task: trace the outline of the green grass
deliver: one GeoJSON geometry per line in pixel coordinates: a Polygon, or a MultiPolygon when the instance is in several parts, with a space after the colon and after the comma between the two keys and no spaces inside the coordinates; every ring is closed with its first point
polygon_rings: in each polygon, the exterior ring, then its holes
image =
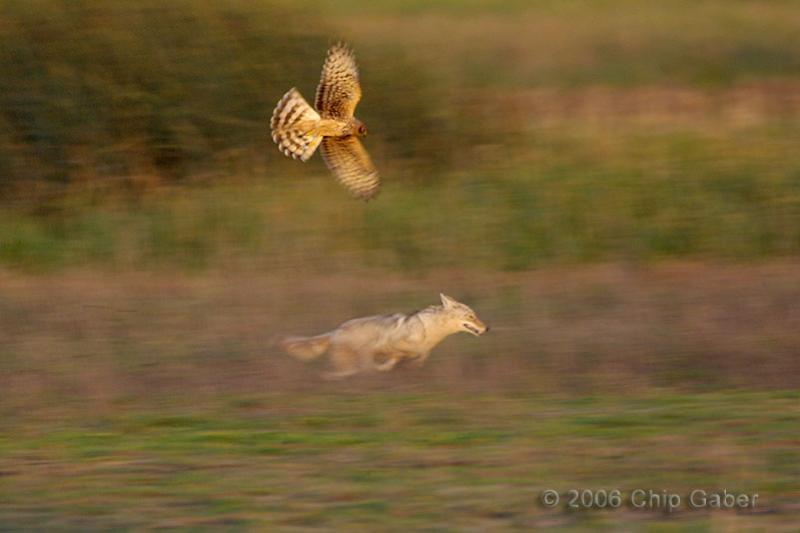
{"type": "Polygon", "coordinates": [[[797,516],[790,504],[800,491],[795,436],[799,418],[796,393],[723,393],[692,395],[654,392],[632,396],[567,398],[536,395],[503,395],[377,392],[356,395],[335,391],[261,395],[192,407],[185,401],[172,399],[167,408],[141,401],[108,415],[69,413],[58,422],[33,416],[5,418],[0,446],[1,491],[0,524],[13,528],[43,525],[54,528],[157,527],[302,527],[387,529],[484,527],[529,528],[544,525],[574,527],[628,523],[644,529],[673,526],[709,528],[722,517],[735,527],[786,528],[797,516]],[[670,491],[685,494],[695,488],[760,494],[761,514],[711,514],[682,508],[673,516],[624,508],[612,511],[543,510],[536,498],[546,487],[565,492],[571,488],[670,491]]]}
{"type": "Polygon", "coordinates": [[[184,529],[189,530],[490,530],[494,529],[791,530],[799,520],[798,398],[797,385],[797,255],[800,250],[800,106],[800,8],[792,1],[505,1],[271,2],[186,0],[11,0],[0,4],[0,504],[0,530],[184,529]],[[320,332],[352,316],[410,310],[433,302],[442,289],[469,303],[493,326],[492,336],[448,339],[425,369],[335,384],[318,382],[319,365],[308,368],[277,354],[269,342],[278,334],[320,332]],[[346,197],[316,157],[305,165],[283,158],[269,138],[267,124],[275,102],[293,85],[311,99],[327,45],[340,36],[355,45],[365,93],[357,113],[371,128],[365,143],[385,183],[381,197],[366,205],[346,197]],[[694,488],[760,493],[760,513],[656,512],[543,509],[537,499],[544,489],[670,490],[684,495],[694,488]]]}
{"type": "Polygon", "coordinates": [[[239,266],[273,269],[295,264],[326,269],[356,263],[391,270],[418,272],[438,267],[522,270],[553,263],[568,264],[625,260],[643,262],[673,258],[744,260],[794,256],[800,251],[800,163],[792,146],[796,135],[786,130],[704,138],[695,134],[644,136],[621,133],[610,150],[597,153],[598,132],[587,139],[563,138],[562,143],[534,147],[542,161],[525,165],[517,163],[479,171],[451,173],[434,184],[403,183],[404,173],[387,171],[382,197],[368,205],[356,204],[328,177],[318,161],[310,163],[315,175],[299,177],[287,173],[280,178],[266,174],[228,184],[225,177],[205,186],[160,188],[135,199],[84,190],[22,208],[6,208],[0,215],[0,265],[30,271],[86,266],[116,269],[165,268],[196,269],[239,266]],[[747,152],[754,142],[764,146],[763,152],[747,152]]]}
{"type": "Polygon", "coordinates": [[[689,258],[740,260],[794,256],[800,247],[800,171],[797,90],[800,77],[797,6],[790,2],[584,2],[439,2],[321,3],[313,8],[286,2],[129,1],[14,0],[0,7],[4,36],[0,50],[0,204],[0,267],[35,271],[87,266],[114,269],[181,268],[199,270],[237,266],[267,268],[364,264],[409,272],[449,266],[523,271],[547,264],[689,258]],[[381,198],[366,207],[351,201],[331,180],[317,157],[305,165],[285,159],[271,143],[266,126],[275,101],[292,85],[311,98],[325,49],[337,35],[353,42],[358,54],[365,94],[357,113],[371,128],[366,144],[386,184],[381,198]]]}
{"type": "MultiPolygon", "coordinates": [[[[795,28],[800,12],[791,2],[670,2],[620,0],[616,2],[381,2],[372,4],[328,2],[309,8],[293,2],[217,2],[182,0],[166,6],[152,1],[113,0],[100,5],[93,1],[15,0],[3,4],[5,38],[0,49],[0,64],[6,74],[0,82],[0,185],[48,181],[57,182],[157,174],[165,180],[274,163],[281,157],[277,151],[263,151],[269,140],[265,128],[275,101],[292,85],[311,95],[327,43],[339,35],[357,45],[367,95],[358,112],[373,126],[371,139],[391,158],[441,167],[457,165],[463,158],[455,151],[484,128],[483,120],[474,121],[472,99],[477,90],[493,95],[492,113],[513,120],[518,109],[503,107],[509,95],[545,87],[649,86],[719,88],[773,80],[794,81],[800,74],[800,46],[795,28]],[[445,23],[452,31],[439,31],[445,23]]],[[[512,139],[518,132],[508,126],[505,132],[512,139]]]]}

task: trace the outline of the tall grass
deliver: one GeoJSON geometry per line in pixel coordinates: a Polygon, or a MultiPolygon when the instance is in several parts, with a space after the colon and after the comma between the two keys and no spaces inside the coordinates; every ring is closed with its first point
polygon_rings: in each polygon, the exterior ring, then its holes
{"type": "Polygon", "coordinates": [[[282,268],[293,265],[321,269],[350,268],[355,264],[408,271],[447,267],[519,270],[554,262],[643,261],[683,257],[744,260],[794,256],[800,249],[800,164],[783,130],[762,130],[716,138],[686,133],[629,136],[599,151],[596,137],[557,137],[553,132],[534,149],[540,159],[524,166],[451,173],[432,184],[406,183],[388,171],[382,196],[366,205],[354,202],[336,185],[319,162],[312,162],[312,175],[271,178],[266,171],[262,179],[205,182],[191,186],[162,186],[133,196],[86,188],[48,201],[4,209],[0,216],[0,262],[8,267],[36,270],[91,264],[116,269],[161,267],[200,268],[219,266],[282,268]]]}
{"type": "MultiPolygon", "coordinates": [[[[288,88],[299,84],[307,96],[312,96],[325,50],[335,33],[318,15],[280,3],[217,2],[194,0],[171,2],[116,0],[110,2],[44,0],[5,2],[0,8],[3,37],[0,47],[0,162],[1,185],[27,180],[63,182],[145,175],[167,180],[230,170],[230,165],[260,163],[281,157],[276,151],[264,152],[269,139],[267,126],[274,103],[288,88]]],[[[405,115],[412,106],[425,124],[424,87],[394,105],[383,106],[386,116],[405,115]]],[[[384,83],[376,74],[377,83],[391,86],[395,78],[420,81],[412,66],[403,70],[383,74],[390,79],[384,83]]]]}
{"type": "MultiPolygon", "coordinates": [[[[383,3],[321,2],[312,7],[289,2],[216,2],[209,0],[154,1],[12,0],[0,5],[0,71],[0,174],[4,184],[21,179],[77,180],[148,174],[169,178],[230,170],[230,164],[250,160],[272,164],[279,154],[264,147],[269,141],[265,127],[274,102],[293,84],[310,97],[327,43],[341,35],[357,44],[367,96],[359,112],[375,126],[376,144],[396,159],[457,164],[459,153],[484,127],[473,121],[464,95],[476,89],[488,91],[499,102],[507,92],[537,86],[654,85],[726,85],[772,78],[796,78],[800,72],[800,38],[796,32],[800,11],[786,2],[661,2],[457,3],[383,3]]],[[[513,111],[496,105],[494,112],[513,120],[513,111]]],[[[505,133],[512,136],[519,132],[509,126],[505,133]]]]}
{"type": "Polygon", "coordinates": [[[88,265],[112,268],[312,265],[321,268],[354,262],[403,270],[450,267],[525,269],[541,264],[682,257],[738,259],[795,255],[800,247],[800,128],[800,36],[796,30],[800,9],[788,2],[594,2],[384,3],[322,2],[312,7],[289,2],[113,1],[11,0],[0,7],[0,139],[0,266],[33,270],[88,265]],[[266,126],[274,103],[292,85],[311,99],[325,48],[338,35],[354,42],[361,64],[364,98],[358,110],[372,132],[366,142],[385,180],[383,196],[367,207],[354,202],[335,186],[317,158],[304,165],[285,159],[271,144],[266,126]]]}

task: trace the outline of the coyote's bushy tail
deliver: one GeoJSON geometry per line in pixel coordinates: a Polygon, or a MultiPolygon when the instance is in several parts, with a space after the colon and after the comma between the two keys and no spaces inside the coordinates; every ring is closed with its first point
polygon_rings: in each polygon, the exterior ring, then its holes
{"type": "Polygon", "coordinates": [[[314,359],[322,355],[328,348],[330,344],[330,333],[323,334],[311,337],[302,337],[298,336],[292,337],[287,337],[279,341],[278,345],[281,349],[300,360],[307,361],[314,359]]]}
{"type": "Polygon", "coordinates": [[[314,124],[322,118],[308,103],[296,89],[292,88],[282,98],[278,103],[273,113],[270,124],[273,140],[284,154],[290,157],[304,161],[310,158],[320,144],[322,137],[314,132],[314,124]]]}

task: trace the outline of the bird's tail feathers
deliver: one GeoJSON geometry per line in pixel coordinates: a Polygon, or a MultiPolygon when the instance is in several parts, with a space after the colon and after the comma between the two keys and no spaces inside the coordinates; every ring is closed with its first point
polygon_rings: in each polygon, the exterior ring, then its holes
{"type": "Polygon", "coordinates": [[[322,136],[315,132],[315,126],[321,117],[296,89],[292,88],[279,101],[273,113],[270,124],[273,140],[284,154],[290,157],[304,161],[308,160],[315,151],[322,140],[322,136]]]}

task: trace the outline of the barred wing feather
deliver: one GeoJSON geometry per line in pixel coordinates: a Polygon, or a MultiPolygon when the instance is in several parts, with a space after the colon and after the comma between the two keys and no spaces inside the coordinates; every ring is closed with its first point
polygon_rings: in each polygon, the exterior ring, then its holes
{"type": "Polygon", "coordinates": [[[366,150],[357,138],[353,136],[338,138],[326,137],[322,140],[321,153],[327,166],[336,177],[340,184],[350,191],[353,196],[363,200],[368,200],[376,196],[379,191],[380,181],[379,176],[366,150]]]}

